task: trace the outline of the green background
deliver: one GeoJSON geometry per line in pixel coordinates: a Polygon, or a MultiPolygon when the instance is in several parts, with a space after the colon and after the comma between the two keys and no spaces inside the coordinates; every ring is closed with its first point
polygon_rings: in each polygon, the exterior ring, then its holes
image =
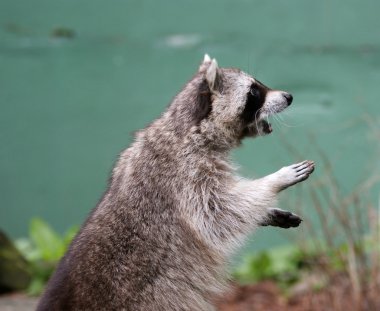
{"type": "MultiPolygon", "coordinates": [[[[379,111],[378,95],[380,82],[380,1],[307,1],[303,0],[275,1],[221,0],[217,1],[73,0],[0,0],[0,226],[14,237],[26,235],[30,217],[41,216],[60,232],[75,224],[80,224],[102,195],[112,166],[119,152],[132,141],[133,132],[143,127],[159,115],[185,83],[192,77],[206,52],[217,59],[220,66],[240,67],[271,87],[286,90],[294,95],[294,103],[279,120],[272,120],[275,132],[268,137],[246,142],[233,155],[244,176],[261,176],[298,160],[284,145],[284,140],[296,147],[305,159],[317,159],[315,142],[309,138],[311,134],[334,165],[334,173],[345,192],[370,172],[379,172],[378,143],[364,118],[369,115],[376,119],[379,111]],[[52,35],[59,29],[65,29],[73,33],[72,37],[59,37],[52,35]]],[[[252,245],[257,249],[285,242],[283,229],[260,229],[252,245]]],[[[302,200],[303,191],[298,191],[306,214],[313,213],[306,200],[302,200]]],[[[321,171],[317,161],[316,177],[321,171]]],[[[284,193],[280,202],[287,201],[284,193]]]]}

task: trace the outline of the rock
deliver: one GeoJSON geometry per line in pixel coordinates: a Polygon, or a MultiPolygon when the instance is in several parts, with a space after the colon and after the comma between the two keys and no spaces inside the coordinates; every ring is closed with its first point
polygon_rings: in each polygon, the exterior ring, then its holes
{"type": "Polygon", "coordinates": [[[27,261],[17,249],[12,242],[6,235],[5,233],[0,230],[0,293],[2,292],[14,290],[22,290],[26,288],[29,284],[31,279],[31,271],[29,263],[27,261]]]}

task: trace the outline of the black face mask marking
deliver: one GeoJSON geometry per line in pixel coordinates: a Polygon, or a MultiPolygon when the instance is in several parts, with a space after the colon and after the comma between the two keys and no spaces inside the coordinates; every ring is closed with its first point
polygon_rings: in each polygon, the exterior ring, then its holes
{"type": "Polygon", "coordinates": [[[258,81],[257,81],[252,84],[248,93],[247,92],[247,97],[244,109],[241,115],[242,120],[246,123],[250,123],[254,121],[255,117],[258,117],[258,112],[260,108],[262,108],[263,105],[265,101],[266,95],[269,89],[264,85],[258,81]]]}

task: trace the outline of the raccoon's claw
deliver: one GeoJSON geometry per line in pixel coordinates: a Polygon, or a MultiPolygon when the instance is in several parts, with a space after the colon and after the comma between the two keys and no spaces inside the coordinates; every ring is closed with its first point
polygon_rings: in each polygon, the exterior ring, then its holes
{"type": "Polygon", "coordinates": [[[313,161],[307,161],[302,162],[285,167],[281,168],[280,170],[273,174],[274,178],[275,178],[275,182],[278,186],[280,191],[290,186],[294,185],[307,179],[314,170],[315,166],[313,161]]]}
{"type": "Polygon", "coordinates": [[[298,227],[302,221],[302,219],[297,215],[287,211],[275,208],[273,208],[268,210],[268,219],[264,221],[264,222],[259,225],[264,226],[272,226],[279,227],[283,228],[298,227]]]}

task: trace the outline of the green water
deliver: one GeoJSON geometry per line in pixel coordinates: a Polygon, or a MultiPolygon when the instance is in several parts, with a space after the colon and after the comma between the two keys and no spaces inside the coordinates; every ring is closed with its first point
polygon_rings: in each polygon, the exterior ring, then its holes
{"type": "MultiPolygon", "coordinates": [[[[299,150],[303,158],[316,159],[315,143],[309,139],[311,132],[334,165],[334,172],[346,192],[369,171],[378,172],[380,167],[377,156],[378,144],[363,117],[364,113],[376,118],[379,111],[378,94],[380,82],[380,1],[307,1],[303,0],[275,1],[222,0],[218,1],[181,0],[175,1],[26,0],[0,0],[0,227],[15,237],[26,235],[30,217],[41,216],[60,232],[73,224],[80,224],[102,195],[111,168],[119,152],[131,142],[133,132],[143,127],[158,115],[196,70],[205,52],[216,58],[221,66],[241,67],[269,86],[290,91],[294,96],[294,103],[280,121],[273,120],[274,134],[266,138],[248,142],[233,154],[242,174],[249,176],[262,176],[298,159],[284,148],[284,138],[299,150]],[[56,32],[66,32],[62,38],[56,32]]],[[[257,248],[272,246],[286,241],[284,230],[260,229],[251,246],[257,248]]],[[[305,213],[313,213],[305,206],[305,213]]]]}

